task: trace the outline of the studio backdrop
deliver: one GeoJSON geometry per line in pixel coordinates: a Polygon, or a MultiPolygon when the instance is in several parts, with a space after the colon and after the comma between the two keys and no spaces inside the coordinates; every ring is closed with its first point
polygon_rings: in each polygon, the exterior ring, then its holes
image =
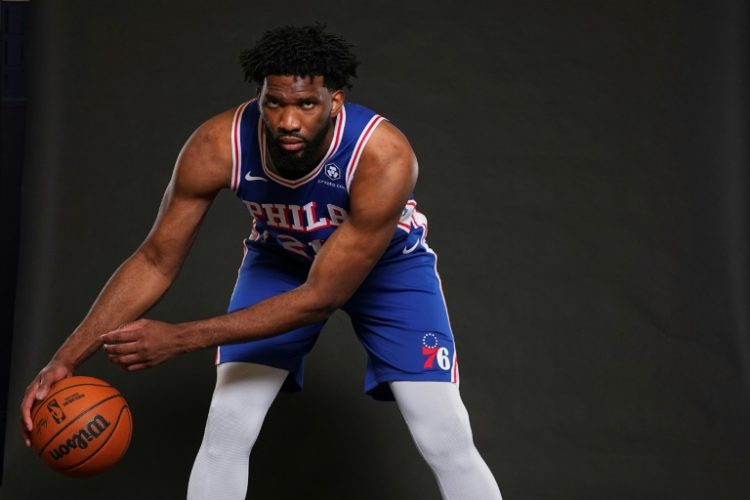
{"type": "MultiPolygon", "coordinates": [[[[322,21],[354,44],[362,64],[349,100],[374,108],[406,133],[419,158],[420,176],[415,195],[429,222],[429,243],[437,254],[459,355],[461,392],[472,419],[475,441],[508,500],[655,499],[750,499],[750,340],[748,336],[747,11],[744,1],[484,2],[204,1],[154,2],[32,1],[29,105],[18,275],[2,499],[183,499],[192,462],[200,444],[214,381],[213,350],[184,355],[159,367],[132,374],[121,371],[98,352],[77,371],[109,380],[122,391],[131,406],[135,431],[129,452],[114,469],[91,479],[69,479],[50,471],[21,443],[16,413],[24,388],[84,316],[106,280],[148,233],[180,147],[201,122],[250,98],[256,89],[243,82],[237,54],[271,26],[322,21]]],[[[365,357],[344,314],[333,315],[307,362],[305,391],[277,398],[251,458],[249,499],[436,499],[439,493],[394,404],[376,402],[362,394],[365,357]]],[[[252,220],[231,192],[217,198],[176,284],[147,317],[176,323],[221,314],[226,308],[252,220]]]]}

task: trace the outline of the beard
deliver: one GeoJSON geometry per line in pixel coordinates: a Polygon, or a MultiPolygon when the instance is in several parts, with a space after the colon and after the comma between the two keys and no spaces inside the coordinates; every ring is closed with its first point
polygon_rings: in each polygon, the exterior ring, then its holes
{"type": "Polygon", "coordinates": [[[327,134],[331,126],[331,120],[326,120],[325,124],[319,132],[309,140],[295,133],[285,134],[280,134],[278,137],[273,135],[267,125],[264,123],[266,134],[266,145],[273,164],[282,176],[291,179],[297,179],[304,176],[315,168],[324,154],[321,150],[327,134]],[[300,151],[294,152],[290,152],[285,150],[281,147],[278,139],[282,137],[291,137],[289,136],[303,140],[303,146],[300,151]]]}

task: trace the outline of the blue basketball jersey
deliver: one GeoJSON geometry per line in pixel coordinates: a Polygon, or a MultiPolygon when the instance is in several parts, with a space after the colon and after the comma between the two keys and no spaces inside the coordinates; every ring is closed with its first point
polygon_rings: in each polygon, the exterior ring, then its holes
{"type": "MultiPolygon", "coordinates": [[[[253,217],[253,228],[247,244],[260,248],[269,249],[298,260],[311,262],[323,244],[336,228],[347,219],[349,208],[349,190],[364,148],[375,129],[385,118],[361,105],[346,103],[335,120],[332,142],[322,160],[304,177],[293,180],[284,178],[272,171],[267,164],[266,133],[260,113],[258,102],[254,99],[239,106],[234,117],[232,129],[232,143],[233,165],[231,186],[253,217]]],[[[390,244],[403,246],[404,253],[428,250],[424,241],[426,234],[426,218],[416,210],[416,201],[410,196],[390,244]]]]}
{"type": "MultiPolygon", "coordinates": [[[[332,142],[322,160],[304,177],[294,180],[285,179],[272,171],[266,163],[265,131],[256,100],[240,105],[235,113],[232,129],[233,168],[231,186],[253,217],[253,232],[245,241],[245,252],[229,306],[230,312],[246,308],[270,297],[292,290],[305,282],[313,259],[332,232],[346,220],[350,205],[349,191],[363,151],[373,132],[385,118],[362,106],[349,103],[344,105],[335,121],[332,142]]],[[[409,196],[388,247],[379,261],[356,291],[341,308],[351,317],[354,329],[368,356],[364,389],[376,399],[393,399],[388,382],[401,380],[458,382],[456,350],[437,268],[437,258],[426,242],[427,220],[416,208],[416,200],[409,196]]],[[[324,322],[301,327],[277,336],[219,346],[215,363],[252,362],[280,368],[289,371],[283,390],[300,390],[303,383],[303,360],[314,346],[324,322]]]]}

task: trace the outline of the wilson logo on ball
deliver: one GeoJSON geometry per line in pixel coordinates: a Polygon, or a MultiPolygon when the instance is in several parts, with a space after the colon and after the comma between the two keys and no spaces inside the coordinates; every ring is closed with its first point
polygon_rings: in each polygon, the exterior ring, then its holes
{"type": "Polygon", "coordinates": [[[51,456],[54,460],[59,460],[70,452],[71,449],[86,449],[92,441],[98,437],[112,424],[100,415],[96,415],[88,424],[86,427],[82,428],[75,433],[64,443],[49,452],[51,456]]]}

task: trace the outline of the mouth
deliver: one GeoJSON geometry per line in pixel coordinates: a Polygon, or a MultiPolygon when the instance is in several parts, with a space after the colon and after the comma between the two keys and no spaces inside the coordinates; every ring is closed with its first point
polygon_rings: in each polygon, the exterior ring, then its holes
{"type": "Polygon", "coordinates": [[[288,152],[297,152],[301,150],[305,145],[305,141],[299,138],[293,137],[281,137],[277,141],[281,149],[288,152]]]}

